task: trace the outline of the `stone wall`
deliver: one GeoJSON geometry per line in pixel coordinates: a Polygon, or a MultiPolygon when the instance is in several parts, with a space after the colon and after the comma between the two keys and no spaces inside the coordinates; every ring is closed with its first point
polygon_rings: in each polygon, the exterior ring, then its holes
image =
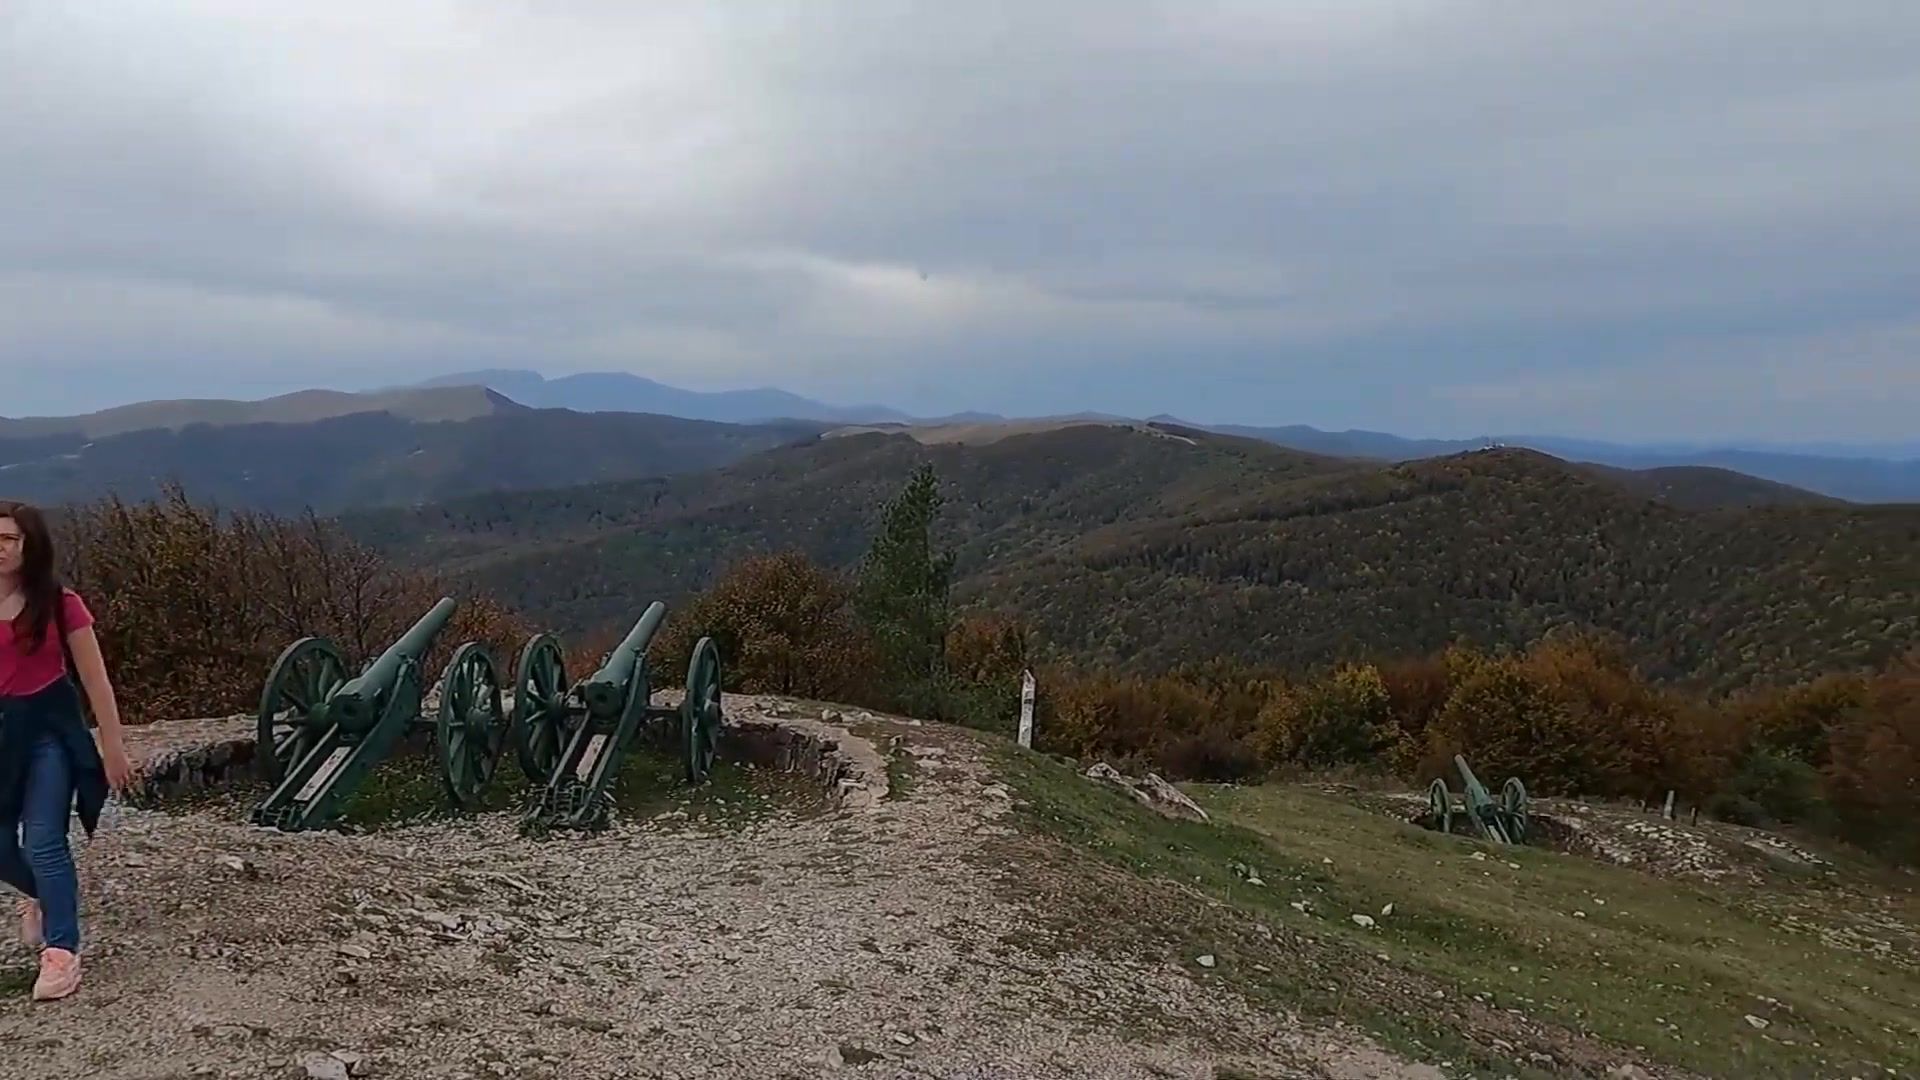
{"type": "Polygon", "coordinates": [[[855,809],[871,807],[888,796],[889,780],[884,760],[870,742],[832,724],[815,720],[737,709],[727,719],[721,752],[732,760],[808,775],[821,784],[842,808],[855,809]]]}
{"type": "Polygon", "coordinates": [[[166,722],[127,727],[125,740],[138,783],[131,802],[149,802],[227,786],[254,775],[255,721],[251,716],[228,717],[166,722]]]}

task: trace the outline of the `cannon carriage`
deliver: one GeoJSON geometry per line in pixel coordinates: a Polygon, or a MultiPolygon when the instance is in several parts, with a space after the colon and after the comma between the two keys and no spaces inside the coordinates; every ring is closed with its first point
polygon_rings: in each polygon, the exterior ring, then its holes
{"type": "Polygon", "coordinates": [[[646,650],[667,614],[665,604],[653,602],[595,673],[569,684],[559,638],[546,632],[535,636],[521,650],[510,689],[490,648],[480,641],[457,646],[436,685],[427,683],[422,665],[457,607],[445,597],[395,642],[350,678],[343,652],[325,637],[304,637],[284,649],[268,674],[256,719],[256,759],[272,787],[250,815],[254,823],[291,832],[332,825],[348,799],[410,732],[429,732],[447,799],[457,809],[477,808],[509,745],[534,791],[522,821],[524,828],[597,828],[607,823],[611,788],[623,755],[645,735],[671,742],[683,761],[686,781],[695,785],[709,778],[723,722],[719,650],[703,637],[693,651],[684,699],[678,707],[654,707],[646,650]]]}
{"type": "MultiPolygon", "coordinates": [[[[1527,796],[1524,785],[1518,777],[1511,777],[1503,784],[1500,797],[1497,801],[1481,783],[1469,767],[1463,755],[1456,754],[1452,760],[1462,779],[1464,796],[1464,813],[1476,832],[1484,839],[1497,844],[1522,844],[1526,842],[1529,821],[1527,796]]],[[[1434,779],[1429,789],[1428,825],[1438,831],[1450,834],[1455,810],[1452,799],[1444,778],[1434,779]]]]}
{"type": "Polygon", "coordinates": [[[252,813],[254,823],[294,832],[330,824],[366,776],[391,754],[396,743],[413,730],[430,729],[448,799],[457,806],[472,807],[494,772],[509,734],[497,664],[484,643],[468,641],[457,648],[440,676],[436,701],[430,696],[423,669],[425,658],[457,608],[454,599],[444,598],[387,649],[349,679],[343,652],[329,639],[308,636],[293,643],[279,656],[266,681],[256,720],[256,757],[273,787],[252,813]]]}
{"type": "Polygon", "coordinates": [[[686,782],[705,783],[711,772],[722,722],[720,653],[711,638],[701,638],[692,652],[684,697],[678,707],[653,706],[647,651],[666,614],[665,604],[655,601],[594,673],[576,683],[568,683],[560,640],[550,632],[536,635],[522,648],[511,688],[514,742],[523,772],[541,788],[522,818],[522,828],[603,828],[608,818],[611,786],[623,755],[647,737],[670,742],[682,758],[686,782]]]}

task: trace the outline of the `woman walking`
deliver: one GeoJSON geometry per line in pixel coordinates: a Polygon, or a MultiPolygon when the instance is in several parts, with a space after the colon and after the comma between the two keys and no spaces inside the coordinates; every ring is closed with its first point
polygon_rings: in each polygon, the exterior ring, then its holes
{"type": "Polygon", "coordinates": [[[21,893],[22,940],[40,951],[39,975],[32,992],[36,1000],[54,1000],[74,993],[80,981],[78,881],[68,841],[70,813],[76,809],[89,835],[95,830],[109,788],[124,789],[131,775],[115,701],[89,611],[81,598],[58,582],[52,538],[41,513],[26,504],[0,501],[0,879],[21,893]],[[99,745],[87,732],[75,679],[83,690],[99,729],[99,745]]]}

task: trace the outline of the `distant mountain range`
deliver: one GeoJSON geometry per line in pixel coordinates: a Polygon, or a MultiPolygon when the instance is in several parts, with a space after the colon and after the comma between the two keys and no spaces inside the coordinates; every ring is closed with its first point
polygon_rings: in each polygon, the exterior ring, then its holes
{"type": "Polygon", "coordinates": [[[359,393],[322,389],[306,390],[259,400],[201,399],[156,400],[120,406],[78,416],[11,418],[0,416],[0,440],[50,439],[87,440],[147,430],[178,430],[196,425],[227,426],[258,423],[299,424],[359,413],[386,412],[400,418],[419,421],[465,420],[523,407],[476,384],[431,388],[407,388],[359,393]]]}
{"type": "Polygon", "coordinates": [[[534,371],[497,369],[451,374],[431,379],[417,385],[422,388],[486,387],[526,406],[592,412],[623,412],[648,413],[727,423],[756,423],[778,420],[805,420],[846,424],[912,421],[908,414],[878,405],[833,406],[778,389],[764,388],[710,392],[685,390],[629,373],[604,372],[575,374],[549,379],[534,371]]]}
{"type": "MultiPolygon", "coordinates": [[[[300,426],[374,413],[416,425],[457,424],[521,412],[628,414],[757,427],[772,423],[779,432],[815,430],[944,432],[942,436],[976,443],[1056,423],[1143,423],[1103,413],[1013,420],[984,412],[920,418],[883,405],[831,405],[773,388],[712,392],[690,391],[627,373],[588,373],[549,379],[534,371],[504,369],[451,373],[414,385],[363,392],[308,390],[259,401],[177,400],[143,402],[76,417],[0,418],[0,490],[44,498],[81,497],[107,489],[145,492],[166,475],[191,483],[214,466],[254,465],[253,479],[231,490],[261,492],[268,506],[319,488],[280,485],[263,463],[300,457],[301,436],[292,432],[215,435],[211,431],[263,425],[300,426]],[[219,460],[242,443],[267,458],[219,460]]],[[[1842,445],[1700,447],[1622,444],[1547,436],[1498,436],[1468,440],[1414,439],[1366,430],[1327,431],[1307,426],[1208,425],[1162,414],[1149,420],[1335,457],[1392,462],[1430,459],[1495,445],[1526,447],[1576,462],[1633,471],[1646,492],[1681,502],[1700,489],[1722,502],[1733,489],[1724,477],[1702,484],[1700,476],[1657,475],[1673,469],[1715,469],[1755,479],[1743,489],[1750,500],[1777,504],[1810,493],[1853,502],[1920,502],[1920,456],[1841,456],[1842,445]]],[[[664,460],[651,451],[622,456],[620,440],[640,437],[644,423],[625,429],[602,423],[589,426],[595,444],[582,449],[578,458],[594,477],[634,476],[664,460]]],[[[387,425],[373,443],[354,446],[367,454],[412,453],[430,444],[444,456],[466,436],[403,434],[404,426],[387,425]]],[[[381,484],[384,499],[432,497],[450,491],[381,484]]],[[[485,484],[448,458],[438,483],[485,484]]],[[[334,455],[337,433],[358,428],[336,425],[315,431],[316,444],[334,455]]],[[[353,483],[329,487],[325,503],[360,498],[353,483]]],[[[742,448],[762,445],[758,434],[719,441],[742,448]]],[[[692,455],[687,468],[719,464],[704,452],[692,455]]],[[[1891,455],[1920,446],[1894,443],[1879,448],[1891,455]]],[[[487,429],[506,439],[512,424],[487,429]]],[[[558,421],[529,422],[548,432],[558,421]]]]}
{"type": "Polygon", "coordinates": [[[826,426],[799,421],[752,425],[725,424],[654,415],[530,409],[507,402],[495,411],[467,419],[419,421],[385,411],[352,413],[299,423],[195,424],[180,428],[153,428],[98,437],[62,435],[0,440],[0,496],[51,505],[114,495],[136,500],[154,497],[169,483],[179,483],[191,498],[230,507],[296,513],[309,508],[327,514],[354,507],[405,505],[477,493],[526,490],[703,470],[820,434],[826,426]]]}

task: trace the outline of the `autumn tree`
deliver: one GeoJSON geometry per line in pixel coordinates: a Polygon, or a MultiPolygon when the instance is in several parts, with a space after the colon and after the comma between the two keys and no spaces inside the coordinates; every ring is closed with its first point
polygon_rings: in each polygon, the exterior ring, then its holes
{"type": "Polygon", "coordinates": [[[527,634],[524,622],[487,597],[463,595],[432,573],[393,566],[311,513],[295,519],[254,512],[226,513],[194,502],[180,487],[170,487],[155,501],[132,503],[113,498],[65,509],[60,520],[64,573],[97,615],[97,629],[129,723],[232,714],[256,708],[263,683],[280,651],[301,636],[324,636],[341,648],[353,670],[385,648],[444,595],[458,595],[459,607],[423,663],[435,678],[457,644],[474,639],[489,644],[504,665],[527,634]]]}
{"type": "Polygon", "coordinates": [[[850,588],[839,577],[795,552],[746,558],[669,621],[650,653],[659,672],[683,672],[699,637],[712,637],[721,654],[725,690],[768,693],[837,701],[856,700],[865,694],[872,664],[866,636],[849,609],[850,588]]]}
{"type": "Polygon", "coordinates": [[[1378,670],[1371,665],[1342,665],[1312,681],[1296,685],[1274,695],[1260,713],[1259,730],[1267,760],[1316,767],[1372,763],[1377,759],[1391,734],[1392,700],[1378,670]]]}

